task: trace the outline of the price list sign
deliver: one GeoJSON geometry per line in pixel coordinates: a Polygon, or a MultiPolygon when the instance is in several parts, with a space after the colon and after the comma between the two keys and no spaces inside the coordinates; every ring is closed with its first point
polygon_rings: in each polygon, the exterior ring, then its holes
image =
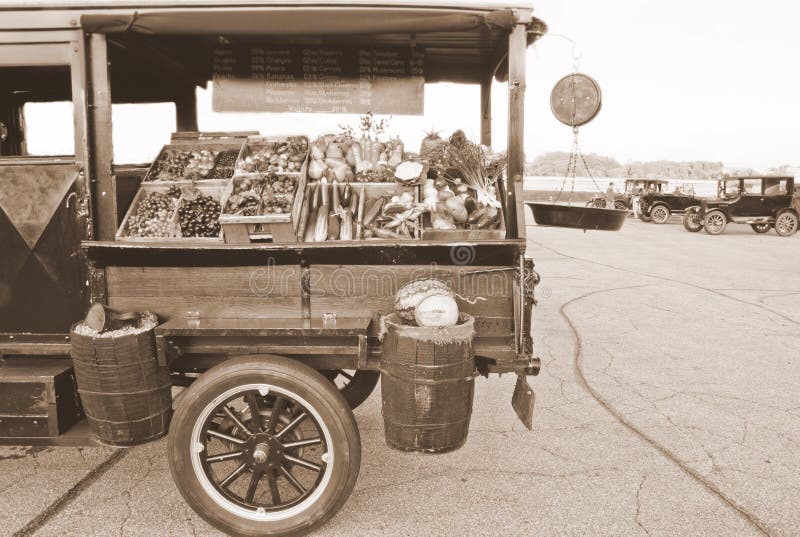
{"type": "Polygon", "coordinates": [[[327,47],[278,46],[227,46],[214,49],[214,77],[213,110],[220,112],[291,112],[362,113],[420,115],[424,114],[424,53],[408,49],[336,48],[327,47]]]}

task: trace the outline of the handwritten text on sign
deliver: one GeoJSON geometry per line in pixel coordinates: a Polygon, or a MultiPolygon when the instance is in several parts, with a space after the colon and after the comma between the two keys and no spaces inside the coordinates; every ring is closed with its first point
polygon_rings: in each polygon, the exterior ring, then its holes
{"type": "Polygon", "coordinates": [[[406,49],[340,48],[290,46],[225,46],[214,50],[214,76],[213,109],[218,112],[244,112],[249,111],[290,112],[362,113],[422,115],[424,111],[424,53],[406,49]]]}

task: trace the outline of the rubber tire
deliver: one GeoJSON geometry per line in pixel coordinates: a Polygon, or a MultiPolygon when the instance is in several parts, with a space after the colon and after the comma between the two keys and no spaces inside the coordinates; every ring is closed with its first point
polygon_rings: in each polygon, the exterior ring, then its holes
{"type": "Polygon", "coordinates": [[[769,232],[772,228],[772,224],[751,224],[751,228],[757,233],[762,234],[769,232]]]}
{"type": "Polygon", "coordinates": [[[643,212],[639,214],[639,219],[643,222],[648,223],[652,221],[652,219],[650,216],[646,215],[643,212]]]}
{"type": "MultiPolygon", "coordinates": [[[[347,385],[340,389],[340,391],[347,401],[351,409],[355,409],[365,402],[373,392],[380,379],[380,372],[369,370],[356,370],[351,381],[347,385]]],[[[336,379],[336,370],[320,371],[330,382],[336,379]]]]}
{"type": "Polygon", "coordinates": [[[783,237],[788,237],[794,235],[798,230],[798,216],[795,212],[791,210],[786,209],[778,213],[774,226],[777,234],[783,237]],[[779,220],[783,217],[787,217],[788,214],[794,221],[793,229],[788,233],[781,233],[779,225],[779,220]]]}
{"type": "Polygon", "coordinates": [[[168,457],[173,480],[187,503],[212,526],[230,535],[246,537],[303,535],[322,525],[339,511],[349,497],[357,481],[361,458],[360,436],[354,416],[345,398],[328,379],[312,368],[295,360],[273,355],[250,355],[230,359],[209,370],[183,392],[177,409],[172,419],[168,442],[168,457]],[[294,517],[274,522],[260,522],[243,519],[232,514],[213,501],[205,492],[196,478],[189,453],[192,431],[196,420],[204,409],[216,396],[234,387],[257,382],[262,382],[282,387],[304,398],[318,413],[330,432],[335,462],[331,479],[318,501],[294,517]]]}
{"type": "Polygon", "coordinates": [[[727,225],[727,217],[724,212],[717,209],[715,209],[706,213],[703,223],[703,227],[706,233],[710,235],[718,235],[724,232],[727,225]],[[720,215],[723,219],[723,224],[718,230],[710,229],[707,223],[708,223],[709,217],[716,215],[720,215]]]}
{"type": "Polygon", "coordinates": [[[690,215],[697,213],[697,208],[689,208],[685,212],[682,220],[684,228],[688,231],[693,233],[698,232],[703,229],[703,222],[697,222],[693,223],[690,219],[690,215]]]}
{"type": "Polygon", "coordinates": [[[668,208],[664,205],[657,205],[650,210],[650,216],[653,222],[660,225],[668,222],[671,216],[671,213],[668,208]],[[653,217],[654,211],[662,210],[666,212],[666,218],[662,219],[659,219],[654,216],[653,217]]]}

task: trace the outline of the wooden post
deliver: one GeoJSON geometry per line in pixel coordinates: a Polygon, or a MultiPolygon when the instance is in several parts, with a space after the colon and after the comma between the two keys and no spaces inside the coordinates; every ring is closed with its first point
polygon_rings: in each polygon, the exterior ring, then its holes
{"type": "Polygon", "coordinates": [[[525,226],[518,226],[518,212],[524,215],[521,204],[523,200],[518,200],[518,195],[521,190],[516,187],[517,183],[522,184],[524,176],[524,102],[526,82],[526,68],[527,28],[525,24],[517,24],[509,36],[508,62],[509,66],[509,112],[508,135],[508,174],[509,188],[507,189],[506,212],[507,238],[525,238],[525,226]]]}
{"type": "Polygon", "coordinates": [[[489,73],[487,77],[481,82],[481,144],[491,147],[492,143],[492,106],[491,97],[493,77],[493,73],[489,73]]]}
{"type": "Polygon", "coordinates": [[[193,84],[188,86],[185,90],[182,90],[175,100],[176,110],[176,114],[177,130],[181,132],[198,132],[197,111],[197,103],[196,98],[195,87],[193,84]]]}
{"type": "Polygon", "coordinates": [[[117,225],[116,192],[113,174],[112,111],[112,103],[106,39],[105,34],[91,34],[89,41],[89,66],[91,94],[90,93],[91,110],[93,167],[92,172],[95,186],[94,193],[94,206],[95,238],[99,240],[114,240],[117,225]]]}

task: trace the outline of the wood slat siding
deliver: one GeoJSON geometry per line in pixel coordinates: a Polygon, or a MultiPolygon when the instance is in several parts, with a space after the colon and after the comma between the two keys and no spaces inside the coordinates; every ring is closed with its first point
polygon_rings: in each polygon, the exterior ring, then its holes
{"type": "MultiPolygon", "coordinates": [[[[375,319],[381,314],[392,311],[396,291],[403,285],[411,280],[429,277],[435,277],[449,283],[457,293],[468,299],[485,298],[472,304],[459,299],[460,310],[476,317],[476,329],[478,336],[504,336],[513,337],[513,271],[481,272],[477,271],[493,270],[501,267],[476,267],[408,265],[396,266],[366,265],[362,266],[313,265],[311,269],[311,315],[316,317],[328,312],[333,312],[342,317],[370,315],[375,319]]],[[[373,323],[370,330],[371,337],[377,335],[378,328],[377,323],[373,323]]]]}
{"type": "Polygon", "coordinates": [[[164,320],[177,316],[185,316],[188,311],[198,311],[204,317],[236,318],[273,317],[300,317],[301,311],[300,284],[299,280],[300,268],[296,266],[188,267],[129,267],[113,266],[107,268],[107,283],[109,306],[116,309],[130,311],[150,310],[164,320]]]}
{"type": "MultiPolygon", "coordinates": [[[[194,311],[211,318],[302,317],[302,305],[300,280],[301,268],[295,265],[274,265],[265,267],[251,266],[225,267],[140,267],[108,266],[107,271],[108,306],[125,311],[153,311],[162,321],[194,311]]],[[[411,280],[432,276],[448,282],[457,293],[468,299],[485,298],[472,304],[459,299],[460,310],[476,317],[476,336],[497,346],[513,346],[514,319],[513,282],[515,273],[511,270],[492,271],[501,267],[400,265],[312,265],[311,270],[311,318],[321,317],[323,313],[334,312],[340,317],[371,317],[376,321],[379,315],[393,310],[394,295],[400,287],[411,280]]],[[[378,322],[372,322],[369,336],[375,337],[378,333],[378,322]]]]}

